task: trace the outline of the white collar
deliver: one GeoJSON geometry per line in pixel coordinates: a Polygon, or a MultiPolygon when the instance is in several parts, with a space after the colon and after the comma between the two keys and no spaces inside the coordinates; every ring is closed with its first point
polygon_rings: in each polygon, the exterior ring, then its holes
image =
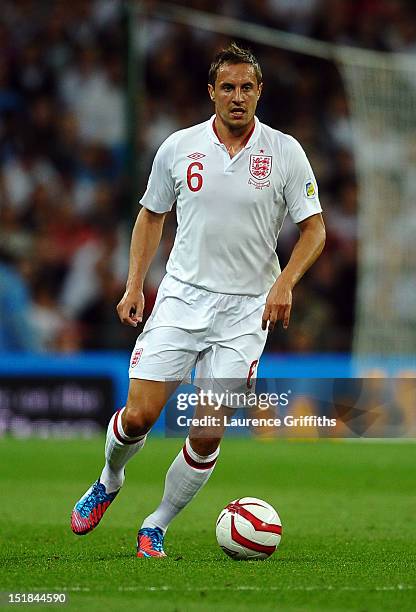
{"type": "MultiPolygon", "coordinates": [[[[250,136],[248,141],[244,147],[244,149],[251,148],[255,143],[260,135],[261,129],[261,124],[257,117],[258,116],[254,116],[254,129],[250,136]]],[[[219,139],[217,135],[214,130],[214,121],[216,116],[215,114],[206,122],[207,130],[210,139],[216,144],[220,146],[223,144],[219,139]]]]}

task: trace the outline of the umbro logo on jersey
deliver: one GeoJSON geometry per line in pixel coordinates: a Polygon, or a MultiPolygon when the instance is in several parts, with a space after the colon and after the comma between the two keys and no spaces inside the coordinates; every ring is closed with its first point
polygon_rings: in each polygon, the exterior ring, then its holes
{"type": "Polygon", "coordinates": [[[206,156],[207,155],[197,152],[194,153],[187,156],[187,157],[192,159],[197,160],[202,158],[206,156]]]}

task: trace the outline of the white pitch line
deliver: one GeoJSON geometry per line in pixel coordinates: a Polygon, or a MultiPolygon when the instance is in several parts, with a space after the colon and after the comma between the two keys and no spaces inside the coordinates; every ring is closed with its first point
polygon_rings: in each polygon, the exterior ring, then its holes
{"type": "Polygon", "coordinates": [[[181,588],[179,587],[172,587],[167,585],[157,586],[133,586],[119,587],[118,591],[184,591],[188,592],[205,591],[281,591],[289,590],[300,591],[320,591],[325,590],[332,591],[336,591],[340,590],[345,591],[395,591],[412,590],[416,588],[416,585],[402,585],[373,587],[338,586],[324,585],[291,587],[293,586],[276,586],[260,587],[248,585],[233,586],[215,587],[210,586],[190,587],[181,588]]]}
{"type": "MultiPolygon", "coordinates": [[[[121,586],[116,589],[120,592],[135,592],[144,591],[155,592],[178,591],[194,592],[207,591],[257,591],[261,592],[274,591],[376,591],[403,591],[416,589],[416,585],[409,585],[397,584],[399,585],[367,587],[347,586],[320,585],[310,586],[268,586],[262,587],[249,585],[221,586],[217,587],[209,586],[187,587],[173,587],[168,585],[150,586],[121,586]]],[[[96,591],[103,592],[107,590],[103,588],[95,588],[76,586],[56,586],[46,588],[52,592],[94,592],[96,591]]],[[[45,591],[45,586],[40,587],[32,587],[29,591],[37,591],[41,592],[45,591]]]]}
{"type": "Polygon", "coordinates": [[[44,587],[46,586],[36,587],[36,586],[29,589],[25,589],[25,592],[36,592],[34,591],[43,592],[51,592],[55,593],[66,592],[89,592],[93,590],[88,587],[75,586],[73,587],[64,586],[44,587]]]}

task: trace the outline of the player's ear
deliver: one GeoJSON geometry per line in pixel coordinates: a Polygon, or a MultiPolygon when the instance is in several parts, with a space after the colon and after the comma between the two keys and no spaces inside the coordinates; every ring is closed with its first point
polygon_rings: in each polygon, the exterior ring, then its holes
{"type": "Polygon", "coordinates": [[[215,94],[214,87],[210,84],[208,84],[208,91],[210,98],[214,103],[215,101],[215,94]]]}
{"type": "Polygon", "coordinates": [[[258,88],[258,93],[257,98],[259,99],[261,95],[263,88],[263,83],[261,83],[263,82],[259,83],[258,88]]]}

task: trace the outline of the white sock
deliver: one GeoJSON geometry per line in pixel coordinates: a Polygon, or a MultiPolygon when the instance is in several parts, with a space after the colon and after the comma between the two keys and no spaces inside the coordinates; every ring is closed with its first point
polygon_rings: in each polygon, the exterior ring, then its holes
{"type": "Polygon", "coordinates": [[[219,454],[219,447],[213,454],[206,456],[201,456],[194,452],[187,437],[184,446],[171,465],[166,475],[164,492],[162,500],[158,508],[143,521],[142,528],[147,527],[153,528],[158,527],[165,533],[173,518],[188,504],[208,480],[215,466],[216,461],[219,454]]]}
{"type": "Polygon", "coordinates": [[[107,493],[113,492],[119,489],[122,485],[124,481],[124,468],[128,461],[144,446],[147,434],[141,436],[133,437],[128,436],[124,433],[122,425],[121,416],[125,408],[123,408],[115,413],[110,420],[107,430],[107,434],[105,448],[105,456],[106,462],[100,477],[100,481],[106,488],[107,493]]]}

